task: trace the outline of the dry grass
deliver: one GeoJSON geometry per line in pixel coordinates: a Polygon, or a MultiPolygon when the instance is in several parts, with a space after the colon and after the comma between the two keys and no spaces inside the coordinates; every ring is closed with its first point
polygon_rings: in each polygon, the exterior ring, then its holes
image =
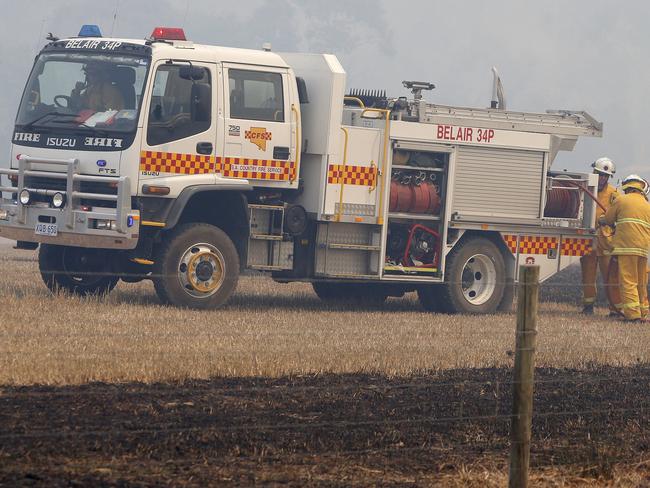
{"type": "MultiPolygon", "coordinates": [[[[76,385],[94,381],[127,383],[125,391],[140,388],[131,384],[237,376],[245,393],[245,377],[276,377],[323,373],[373,373],[401,377],[454,369],[458,375],[473,374],[473,368],[511,367],[515,318],[512,313],[477,317],[436,315],[423,312],[413,294],[401,299],[390,299],[384,308],[364,309],[333,307],[320,302],[308,284],[279,285],[263,277],[243,277],[236,295],[224,310],[205,312],[182,310],[160,305],[149,281],[134,285],[121,283],[109,297],[90,299],[50,295],[40,278],[35,253],[13,250],[7,242],[0,240],[0,384],[0,396],[7,408],[4,420],[7,432],[21,432],[19,400],[22,393],[44,403],[25,415],[26,421],[67,422],[66,429],[89,421],[120,423],[119,395],[113,396],[105,414],[100,400],[92,398],[103,386],[47,388],[14,388],[10,385],[76,385]],[[58,407],[48,410],[46,392],[66,391],[78,387],[80,392],[61,397],[58,407]]],[[[273,441],[262,432],[251,432],[259,441],[232,438],[238,450],[240,442],[274,446],[283,454],[278,467],[234,457],[232,473],[256,478],[230,478],[228,464],[219,464],[222,438],[210,443],[186,440],[187,456],[177,453],[180,437],[170,441],[175,450],[166,463],[156,459],[166,455],[158,436],[150,444],[143,440],[120,458],[111,449],[126,448],[123,440],[106,443],[107,456],[94,459],[96,448],[85,448],[82,436],[57,454],[48,443],[19,438],[16,452],[0,448],[0,459],[4,457],[10,477],[12,461],[19,480],[30,480],[22,472],[48,473],[57,480],[80,479],[91,485],[113,469],[114,482],[126,473],[145,483],[160,484],[163,472],[174,480],[180,465],[196,462],[192,449],[214,449],[215,478],[233,486],[254,479],[262,483],[287,482],[341,486],[347,485],[436,486],[504,486],[507,482],[507,454],[499,450],[506,438],[504,433],[491,453],[432,470],[427,458],[425,468],[404,469],[402,464],[413,456],[395,453],[372,460],[354,456],[338,457],[328,446],[340,442],[335,431],[331,438],[316,429],[305,434],[320,457],[309,463],[310,449],[294,447],[292,436],[273,441]],[[298,457],[294,466],[282,448],[298,457]],[[40,461],[39,449],[49,456],[40,461]],[[138,464],[132,464],[142,447],[138,464]]],[[[598,370],[608,366],[627,366],[650,362],[650,328],[626,325],[608,318],[604,308],[593,319],[579,315],[579,274],[575,268],[543,286],[536,362],[539,367],[598,370]]],[[[572,416],[563,427],[548,427],[536,442],[540,461],[531,474],[531,486],[643,486],[650,483],[649,464],[635,457],[633,463],[610,465],[606,454],[585,459],[581,466],[544,463],[542,453],[564,446],[572,448],[585,442],[579,434],[588,428],[571,424],[572,416]],[[565,428],[574,433],[565,439],[565,428]]],[[[555,385],[538,387],[538,395],[549,389],[543,410],[562,406],[563,398],[575,396],[573,410],[593,407],[590,402],[603,392],[587,383],[584,392],[554,391],[555,385]]],[[[172,386],[148,385],[152,391],[134,398],[127,408],[135,423],[138,408],[146,411],[140,422],[156,421],[156,395],[183,395],[172,386]]],[[[600,426],[625,447],[628,434],[644,438],[645,428],[618,431],[603,420],[600,426]]],[[[344,414],[334,407],[346,399],[345,395],[335,401],[325,389],[322,408],[307,409],[309,414],[344,414]]],[[[283,404],[251,394],[250,414],[261,408],[277,409],[282,421],[283,404]]],[[[372,429],[360,441],[390,444],[397,431],[380,435],[372,429]]],[[[295,410],[308,401],[288,387],[285,399],[295,410]]],[[[491,437],[472,436],[472,423],[467,423],[467,442],[489,445],[491,437]]],[[[365,396],[379,395],[361,386],[351,408],[365,396]]],[[[197,475],[212,476],[209,464],[193,467],[197,475]]],[[[198,417],[180,415],[176,419],[201,426],[198,417]]],[[[445,394],[445,401],[455,406],[453,389],[445,394]]],[[[406,409],[395,396],[395,412],[406,409]]],[[[383,392],[370,405],[382,405],[383,392]]],[[[401,434],[406,442],[413,436],[407,431],[401,434]]],[[[213,423],[211,406],[205,417],[213,423]]],[[[225,395],[226,406],[234,399],[225,395]]]]}
{"type": "MultiPolygon", "coordinates": [[[[134,381],[149,382],[218,376],[275,376],[327,372],[337,373],[376,372],[392,375],[406,375],[424,370],[511,366],[515,315],[503,314],[477,317],[437,315],[423,312],[414,294],[389,300],[386,307],[362,310],[327,306],[314,295],[309,284],[301,283],[282,285],[261,277],[242,277],[237,293],[225,309],[211,312],[182,310],[160,305],[150,282],[120,284],[110,296],[98,299],[82,299],[63,295],[51,296],[40,279],[35,252],[13,250],[5,241],[0,248],[0,261],[3,270],[0,281],[0,384],[75,384],[93,381],[123,382],[134,381]]],[[[594,364],[627,365],[649,361],[650,328],[632,327],[605,317],[605,309],[591,319],[580,315],[576,303],[579,296],[575,272],[545,286],[539,326],[537,366],[582,367],[594,364]]]]}

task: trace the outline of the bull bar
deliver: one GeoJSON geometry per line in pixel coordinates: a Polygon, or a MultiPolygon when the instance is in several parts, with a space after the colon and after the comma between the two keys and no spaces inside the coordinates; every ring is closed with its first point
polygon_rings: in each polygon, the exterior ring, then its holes
{"type": "Polygon", "coordinates": [[[139,211],[131,209],[131,193],[130,180],[128,176],[110,177],[81,174],[78,159],[62,159],[36,158],[23,155],[19,158],[18,169],[0,168],[0,175],[13,176],[18,178],[17,187],[0,185],[0,196],[6,192],[18,195],[24,190],[37,195],[51,196],[55,193],[64,194],[67,203],[61,208],[51,208],[48,204],[22,205],[20,198],[12,199],[1,198],[0,209],[6,211],[6,220],[0,220],[0,237],[26,241],[86,247],[129,249],[135,248],[139,235],[139,211]],[[25,187],[27,176],[65,180],[65,190],[25,187]],[[109,194],[80,191],[81,182],[104,183],[114,183],[117,187],[117,194],[109,194]],[[35,225],[44,220],[48,222],[54,221],[63,223],[56,236],[47,236],[35,234],[35,225]],[[78,205],[81,199],[115,202],[115,208],[105,207],[93,207],[86,211],[78,205]],[[91,228],[92,220],[115,220],[115,230],[91,228]],[[67,170],[63,172],[34,169],[35,165],[63,167],[67,170]]]}

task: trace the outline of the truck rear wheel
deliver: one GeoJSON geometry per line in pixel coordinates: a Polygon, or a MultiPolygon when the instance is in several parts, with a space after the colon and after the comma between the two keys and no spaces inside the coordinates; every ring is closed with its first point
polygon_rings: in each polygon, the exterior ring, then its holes
{"type": "Polygon", "coordinates": [[[154,287],[162,302],[177,306],[199,309],[212,309],[220,307],[230,298],[236,287],[239,274],[239,258],[233,242],[222,230],[212,225],[192,223],[183,225],[173,230],[165,239],[160,249],[156,252],[154,272],[154,287]]]}
{"type": "Polygon", "coordinates": [[[81,296],[108,294],[116,285],[118,280],[110,268],[111,259],[107,251],[99,249],[91,249],[45,244],[41,244],[39,252],[39,269],[43,280],[49,289],[55,293],[61,290],[81,296]]]}
{"type": "Polygon", "coordinates": [[[371,283],[366,284],[358,283],[322,282],[313,282],[312,286],[317,296],[324,302],[337,303],[358,303],[364,305],[382,305],[386,300],[388,295],[382,287],[371,283]]]}
{"type": "Polygon", "coordinates": [[[441,303],[441,299],[442,289],[444,285],[440,284],[433,284],[431,285],[426,285],[422,286],[417,289],[418,294],[418,298],[423,308],[428,312],[443,313],[447,310],[441,303]]]}
{"type": "Polygon", "coordinates": [[[502,301],[506,284],[506,269],[503,257],[498,247],[488,239],[480,237],[474,237],[466,240],[458,245],[447,257],[446,264],[445,283],[439,286],[419,289],[420,301],[427,310],[427,300],[431,298],[431,302],[436,304],[441,312],[452,313],[465,313],[478,314],[493,313],[497,311],[502,301]],[[436,297],[428,297],[428,293],[436,293],[436,297]]]}

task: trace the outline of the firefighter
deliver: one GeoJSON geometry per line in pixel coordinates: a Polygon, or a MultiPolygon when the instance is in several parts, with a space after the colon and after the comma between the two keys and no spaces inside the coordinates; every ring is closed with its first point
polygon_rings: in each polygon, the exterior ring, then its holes
{"type": "Polygon", "coordinates": [[[617,198],[601,219],[602,223],[617,226],[612,242],[612,255],[617,258],[619,271],[618,275],[621,301],[620,306],[626,321],[648,321],[648,298],[647,294],[648,278],[647,270],[648,254],[650,247],[650,204],[647,199],[648,183],[638,175],[630,175],[623,180],[622,189],[625,194],[617,198]]]}
{"type": "MultiPolygon", "coordinates": [[[[606,213],[598,204],[596,210],[597,235],[591,252],[581,258],[582,281],[583,287],[583,314],[593,314],[597,292],[596,288],[597,272],[599,267],[604,282],[608,285],[607,281],[610,258],[609,253],[611,249],[611,229],[607,226],[602,226],[598,224],[601,217],[606,213]]],[[[599,175],[597,200],[606,210],[618,195],[615,188],[609,184],[609,178],[613,176],[616,170],[615,165],[609,158],[601,157],[592,163],[593,172],[599,175]]],[[[607,295],[611,313],[617,313],[609,293],[607,295]]]]}
{"type": "Polygon", "coordinates": [[[110,110],[121,110],[125,107],[122,95],[116,87],[111,84],[109,73],[109,68],[105,64],[98,62],[89,62],[83,67],[86,77],[86,83],[79,82],[73,90],[71,95],[72,104],[82,110],[91,110],[97,112],[104,112],[110,110]]]}

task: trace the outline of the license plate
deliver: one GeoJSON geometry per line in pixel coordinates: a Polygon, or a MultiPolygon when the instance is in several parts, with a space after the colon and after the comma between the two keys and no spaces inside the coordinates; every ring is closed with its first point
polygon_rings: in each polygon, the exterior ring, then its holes
{"type": "Polygon", "coordinates": [[[50,236],[57,236],[58,232],[57,224],[37,223],[35,226],[35,234],[39,235],[50,236]]]}

